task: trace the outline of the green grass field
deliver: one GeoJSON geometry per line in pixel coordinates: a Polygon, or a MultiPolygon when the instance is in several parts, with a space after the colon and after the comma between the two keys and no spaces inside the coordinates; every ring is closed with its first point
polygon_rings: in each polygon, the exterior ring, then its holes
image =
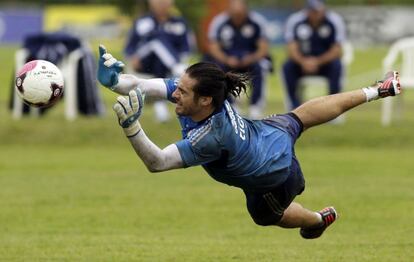
{"type": "MultiPolygon", "coordinates": [[[[0,169],[0,261],[408,261],[414,261],[414,175],[414,93],[407,91],[404,95],[404,114],[390,127],[380,126],[380,103],[376,102],[364,105],[347,114],[345,125],[326,125],[307,131],[298,142],[296,149],[307,181],[307,189],[297,200],[309,208],[317,210],[327,205],[335,205],[341,217],[320,240],[302,240],[297,230],[287,230],[274,227],[259,227],[252,222],[245,208],[244,197],[241,191],[215,182],[200,168],[192,168],[151,175],[136,156],[117,124],[116,119],[110,108],[116,96],[107,90],[101,89],[108,109],[105,117],[82,117],[72,122],[64,120],[62,102],[41,119],[28,118],[18,121],[12,120],[7,108],[15,47],[1,46],[0,51],[0,169]]],[[[386,48],[377,47],[358,51],[349,72],[347,90],[362,87],[381,77],[381,64],[386,48]]],[[[179,139],[179,127],[175,121],[162,125],[152,122],[152,107],[146,107],[142,122],[147,134],[161,147],[179,139]]],[[[271,76],[267,112],[283,112],[283,97],[278,74],[271,76]]],[[[275,49],[278,65],[284,58],[283,49],[275,49]]],[[[119,44],[106,43],[110,49],[119,54],[119,44]]]]}

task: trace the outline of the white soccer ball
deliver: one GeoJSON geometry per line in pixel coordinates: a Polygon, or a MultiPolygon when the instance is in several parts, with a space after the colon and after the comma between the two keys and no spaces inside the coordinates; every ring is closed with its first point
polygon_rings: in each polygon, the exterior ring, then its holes
{"type": "Polygon", "coordinates": [[[58,67],[56,67],[53,63],[43,60],[34,60],[25,64],[21,70],[17,74],[15,80],[15,85],[16,91],[26,104],[36,107],[49,107],[58,101],[63,92],[64,86],[64,82],[62,74],[58,67]]]}

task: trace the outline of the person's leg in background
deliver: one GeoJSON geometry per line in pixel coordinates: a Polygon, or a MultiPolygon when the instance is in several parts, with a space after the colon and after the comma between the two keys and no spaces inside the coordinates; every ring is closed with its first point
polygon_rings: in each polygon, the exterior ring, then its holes
{"type": "MultiPolygon", "coordinates": [[[[343,84],[344,68],[340,59],[337,59],[321,67],[320,72],[321,75],[325,77],[328,81],[329,85],[329,94],[335,94],[339,93],[343,91],[343,84]]],[[[333,124],[343,124],[345,121],[345,115],[341,115],[330,122],[333,124]]]]}
{"type": "Polygon", "coordinates": [[[249,118],[254,119],[261,119],[263,116],[265,104],[266,82],[267,71],[261,67],[258,62],[250,67],[249,74],[251,74],[252,80],[252,90],[249,105],[249,118]]]}
{"type": "Polygon", "coordinates": [[[342,82],[343,74],[343,66],[340,60],[339,59],[331,62],[321,67],[320,71],[320,75],[321,75],[327,78],[329,83],[329,94],[335,94],[341,92],[342,92],[342,86],[343,80],[342,82]]]}
{"type": "Polygon", "coordinates": [[[303,75],[301,67],[297,64],[290,60],[289,60],[283,65],[282,70],[282,77],[284,81],[284,85],[287,95],[287,99],[290,101],[286,101],[288,109],[291,110],[298,107],[301,103],[301,101],[298,95],[297,94],[297,89],[299,80],[303,75]]]}
{"type": "MultiPolygon", "coordinates": [[[[154,78],[164,78],[168,77],[170,71],[155,54],[151,54],[142,60],[142,72],[147,74],[154,78]]],[[[170,113],[168,107],[167,102],[162,100],[155,100],[153,103],[154,112],[156,120],[161,123],[166,122],[170,119],[170,113]]]]}

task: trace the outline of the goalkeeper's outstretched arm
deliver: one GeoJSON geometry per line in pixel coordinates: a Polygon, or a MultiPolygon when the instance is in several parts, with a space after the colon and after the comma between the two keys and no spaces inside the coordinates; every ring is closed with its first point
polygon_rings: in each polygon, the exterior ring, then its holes
{"type": "Polygon", "coordinates": [[[118,83],[111,88],[115,92],[121,95],[127,95],[132,89],[139,88],[145,95],[149,97],[156,98],[167,99],[167,91],[165,82],[162,78],[146,79],[139,78],[134,75],[130,74],[119,74],[118,83]]]}
{"type": "Polygon", "coordinates": [[[124,95],[128,95],[130,91],[138,87],[142,92],[144,94],[150,97],[165,99],[167,99],[167,92],[166,85],[163,79],[159,78],[149,79],[142,79],[135,76],[131,74],[124,74],[122,73],[124,66],[124,64],[113,57],[111,54],[107,53],[106,49],[103,45],[99,45],[99,52],[100,56],[98,66],[98,79],[101,84],[106,87],[119,94],[124,95]]]}
{"type": "Polygon", "coordinates": [[[129,92],[129,97],[119,96],[113,108],[117,115],[119,120],[119,122],[135,151],[145,164],[149,171],[154,172],[159,172],[172,169],[181,168],[184,166],[181,156],[176,145],[172,144],[163,149],[161,149],[152,142],[146,135],[142,129],[138,119],[141,115],[143,104],[143,98],[140,89],[134,89],[129,92]]]}
{"type": "Polygon", "coordinates": [[[134,136],[129,138],[129,140],[136,153],[141,159],[144,163],[150,172],[159,172],[179,168],[183,168],[183,162],[180,154],[176,145],[174,144],[169,145],[163,149],[161,149],[156,145],[146,136],[145,132],[141,128],[141,131],[134,136]]]}

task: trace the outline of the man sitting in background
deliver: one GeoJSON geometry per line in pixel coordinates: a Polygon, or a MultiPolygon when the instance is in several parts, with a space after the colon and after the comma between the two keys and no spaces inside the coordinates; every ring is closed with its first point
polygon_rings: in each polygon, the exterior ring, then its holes
{"type": "Polygon", "coordinates": [[[269,42],[266,34],[265,25],[265,18],[255,12],[249,11],[245,0],[230,0],[228,10],[220,14],[214,18],[209,27],[208,37],[209,39],[209,53],[213,61],[219,65],[225,71],[233,71],[251,74],[253,88],[250,100],[249,116],[254,119],[261,118],[263,113],[264,105],[265,80],[264,73],[270,71],[272,66],[268,56],[269,52],[269,42]]]}
{"type": "MultiPolygon", "coordinates": [[[[171,10],[174,4],[174,0],[148,0],[150,12],[135,21],[129,35],[124,52],[130,66],[136,73],[147,75],[151,78],[163,78],[177,76],[181,75],[186,66],[183,63],[188,56],[190,51],[190,31],[184,18],[171,15],[171,10]]],[[[162,122],[167,121],[169,116],[165,102],[157,101],[154,106],[157,119],[162,122]]]]}
{"type": "Polygon", "coordinates": [[[340,92],[342,88],[341,84],[341,80],[343,72],[343,67],[340,60],[342,53],[342,44],[345,40],[345,26],[341,17],[337,14],[331,11],[327,11],[323,0],[308,0],[306,9],[289,16],[286,26],[285,38],[287,43],[288,59],[283,66],[283,75],[291,109],[298,107],[302,102],[297,93],[298,83],[301,77],[308,75],[316,75],[326,77],[329,83],[329,93],[334,94],[340,92]]]}

